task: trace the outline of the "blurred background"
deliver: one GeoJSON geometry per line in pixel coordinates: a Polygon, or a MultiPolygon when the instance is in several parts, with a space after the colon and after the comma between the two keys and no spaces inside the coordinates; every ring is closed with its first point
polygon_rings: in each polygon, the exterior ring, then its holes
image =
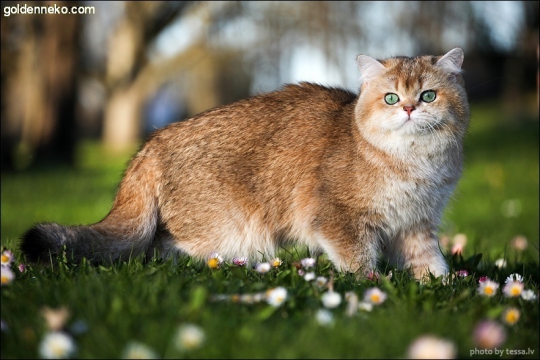
{"type": "Polygon", "coordinates": [[[22,2],[2,2],[1,39],[1,156],[2,178],[2,240],[13,241],[34,222],[87,223],[100,220],[109,210],[124,164],[150,132],[169,123],[185,119],[207,109],[256,94],[277,89],[284,83],[310,81],[357,91],[359,74],[355,60],[358,53],[380,58],[426,54],[442,55],[456,46],[465,49],[464,76],[472,108],[471,129],[466,141],[466,170],[440,230],[449,235],[464,231],[476,248],[467,251],[487,251],[494,256],[503,256],[513,236],[523,235],[532,243],[532,255],[538,262],[538,213],[539,1],[327,1],[305,2],[252,1],[52,2],[22,2]],[[21,14],[20,9],[25,6],[78,7],[80,14],[21,14]]]}
{"type": "Polygon", "coordinates": [[[359,74],[354,60],[359,53],[381,58],[397,55],[443,54],[454,47],[462,47],[466,54],[464,66],[468,92],[472,102],[486,99],[497,100],[511,118],[519,118],[522,112],[538,113],[538,2],[429,1],[367,2],[326,1],[304,2],[213,1],[145,2],[2,2],[3,12],[1,27],[1,117],[2,169],[24,169],[46,161],[74,163],[76,145],[82,139],[98,139],[112,151],[131,146],[153,130],[168,123],[181,120],[212,107],[234,101],[256,93],[274,90],[284,83],[305,80],[357,90],[359,74]],[[6,17],[6,7],[12,8],[18,5],[31,6],[74,6],[91,7],[86,14],[70,15],[15,14],[6,17]]]}

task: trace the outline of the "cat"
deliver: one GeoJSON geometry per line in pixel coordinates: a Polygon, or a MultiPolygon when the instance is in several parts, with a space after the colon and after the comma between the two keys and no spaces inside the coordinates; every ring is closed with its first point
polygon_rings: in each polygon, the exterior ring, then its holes
{"type": "Polygon", "coordinates": [[[324,251],[337,270],[365,276],[375,270],[380,252],[398,267],[409,270],[416,279],[447,274],[448,266],[438,244],[437,232],[442,213],[461,175],[463,159],[462,143],[469,124],[469,107],[461,71],[464,55],[462,49],[456,48],[442,56],[392,57],[380,61],[364,54],[356,57],[360,75],[360,93],[305,82],[285,85],[282,89],[209,110],[186,121],[171,124],[154,132],[132,159],[119,186],[111,211],[102,221],[88,226],[64,226],[54,223],[37,224],[22,236],[21,249],[31,262],[45,261],[65,249],[72,260],[113,261],[145,253],[150,256],[157,250],[163,257],[180,253],[203,259],[217,251],[223,258],[271,256],[284,244],[305,245],[314,251],[324,251]]]}

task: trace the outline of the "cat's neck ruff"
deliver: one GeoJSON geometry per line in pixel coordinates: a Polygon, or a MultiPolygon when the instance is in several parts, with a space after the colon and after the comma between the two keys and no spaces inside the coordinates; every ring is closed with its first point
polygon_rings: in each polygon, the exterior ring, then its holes
{"type": "MultiPolygon", "coordinates": [[[[461,144],[446,136],[445,137],[434,134],[411,136],[412,135],[404,136],[400,134],[384,134],[370,135],[366,136],[360,131],[363,137],[364,143],[360,147],[360,152],[371,151],[375,151],[381,156],[386,156],[390,159],[400,161],[410,165],[431,167],[438,166],[448,162],[448,156],[458,156],[462,153],[462,148],[461,144]]],[[[368,159],[374,156],[367,156],[368,159]]]]}

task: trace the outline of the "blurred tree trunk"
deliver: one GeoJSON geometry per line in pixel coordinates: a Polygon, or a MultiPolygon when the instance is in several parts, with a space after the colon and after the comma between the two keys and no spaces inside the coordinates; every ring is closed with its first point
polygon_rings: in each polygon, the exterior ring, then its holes
{"type": "Polygon", "coordinates": [[[155,37],[189,5],[189,1],[181,2],[125,2],[125,14],[116,28],[109,42],[106,75],[106,84],[108,100],[104,111],[103,136],[104,143],[110,150],[119,151],[129,149],[138,142],[141,130],[140,120],[141,108],[146,97],[145,89],[137,85],[137,80],[148,65],[146,54],[148,46],[155,37]]]}
{"type": "MultiPolygon", "coordinates": [[[[36,163],[51,162],[72,164],[76,139],[75,117],[77,100],[77,67],[79,55],[78,47],[81,21],[81,16],[45,15],[31,15],[4,17],[2,23],[2,86],[4,90],[2,96],[2,167],[22,169],[36,163]]],[[[73,6],[73,3],[56,2],[58,6],[73,6]]]]}
{"type": "Polygon", "coordinates": [[[522,31],[518,39],[518,44],[515,50],[510,53],[506,61],[504,70],[503,91],[502,95],[504,108],[513,119],[523,119],[529,114],[533,114],[537,119],[539,110],[538,86],[539,78],[538,60],[539,38],[539,2],[537,1],[523,1],[524,11],[524,23],[522,31]],[[536,87],[536,101],[532,100],[527,97],[530,92],[536,87]],[[536,70],[536,79],[533,79],[530,75],[536,70]]]}

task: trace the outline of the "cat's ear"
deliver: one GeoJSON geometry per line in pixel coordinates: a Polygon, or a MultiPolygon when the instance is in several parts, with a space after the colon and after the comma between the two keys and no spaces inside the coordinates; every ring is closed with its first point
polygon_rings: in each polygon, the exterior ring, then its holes
{"type": "Polygon", "coordinates": [[[360,71],[361,75],[361,81],[366,81],[379,75],[385,72],[386,68],[380,62],[373,58],[366,55],[358,55],[356,59],[358,67],[360,71]]]}
{"type": "Polygon", "coordinates": [[[439,58],[435,65],[440,67],[449,72],[453,74],[459,74],[461,71],[461,67],[463,63],[464,55],[462,48],[454,48],[447,53],[443,56],[439,58]]]}

